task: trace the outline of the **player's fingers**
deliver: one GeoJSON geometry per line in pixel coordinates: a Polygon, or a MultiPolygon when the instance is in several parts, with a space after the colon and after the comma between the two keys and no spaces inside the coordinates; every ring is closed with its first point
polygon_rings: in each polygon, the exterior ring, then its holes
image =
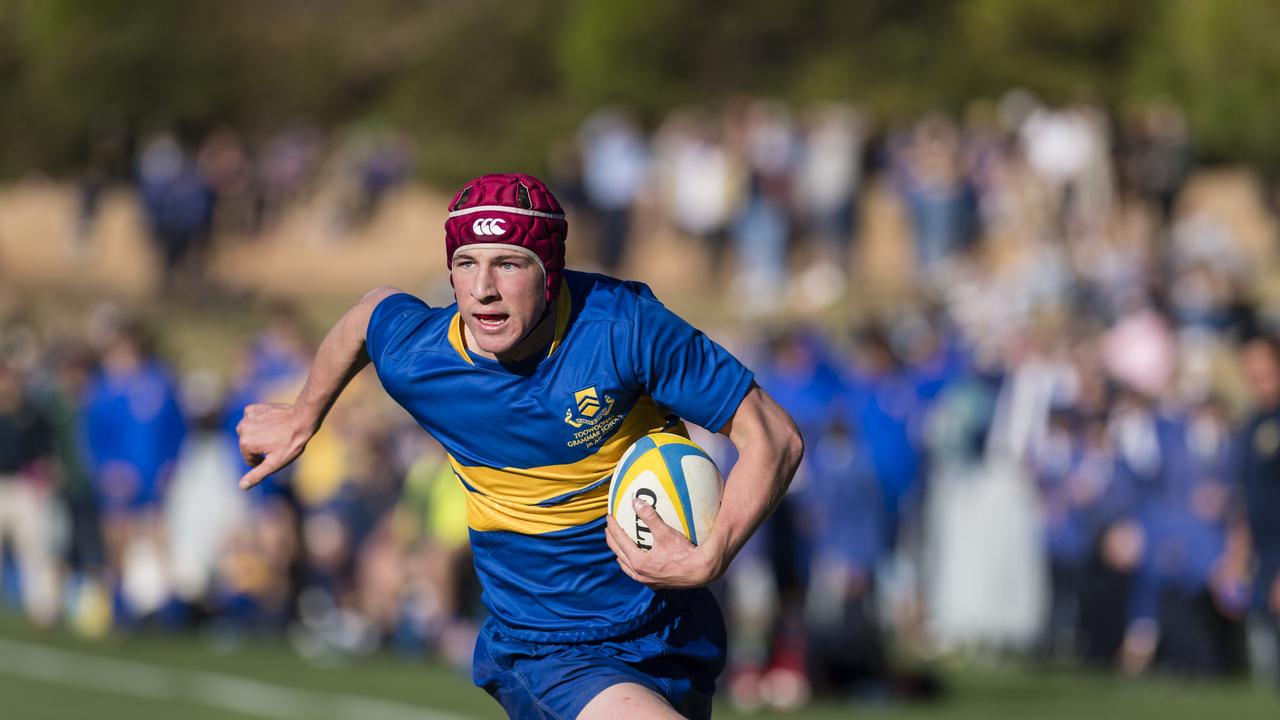
{"type": "Polygon", "coordinates": [[[257,466],[252,469],[241,478],[239,484],[240,490],[247,490],[258,484],[269,475],[277,470],[276,463],[267,458],[263,458],[257,466]]]}
{"type": "Polygon", "coordinates": [[[651,531],[658,532],[663,528],[668,528],[665,522],[651,505],[639,499],[632,499],[632,507],[638,518],[644,521],[651,531]]]}
{"type": "Polygon", "coordinates": [[[642,520],[654,535],[656,543],[659,537],[669,537],[674,536],[683,537],[680,532],[666,523],[651,505],[639,499],[633,499],[632,504],[638,518],[642,520]]]}
{"type": "Polygon", "coordinates": [[[616,556],[620,556],[621,552],[615,540],[611,528],[606,527],[605,535],[606,543],[610,549],[616,556]]]}
{"type": "Polygon", "coordinates": [[[609,550],[613,551],[613,555],[620,556],[622,555],[622,551],[618,549],[618,543],[613,541],[613,533],[609,532],[608,528],[605,528],[604,533],[604,543],[609,545],[609,550]]]}
{"type": "Polygon", "coordinates": [[[613,523],[610,531],[615,542],[626,556],[634,562],[638,558],[643,556],[644,552],[638,545],[636,538],[629,534],[615,519],[611,518],[613,523]]]}
{"type": "Polygon", "coordinates": [[[626,557],[629,561],[633,559],[634,554],[640,552],[634,541],[622,528],[613,516],[609,515],[607,519],[607,527],[606,538],[612,550],[621,557],[626,557]]]}
{"type": "MultiPolygon", "coordinates": [[[[615,559],[619,565],[629,577],[640,582],[648,582],[644,573],[637,568],[634,559],[620,550],[615,549],[615,559]]],[[[620,542],[614,541],[615,548],[620,544],[624,548],[631,544],[634,547],[631,541],[625,539],[620,542]]]]}
{"type": "Polygon", "coordinates": [[[256,417],[270,410],[271,404],[259,403],[247,405],[244,412],[244,417],[256,417]]]}
{"type": "Polygon", "coordinates": [[[256,466],[260,464],[265,456],[263,449],[252,443],[242,440],[239,444],[240,453],[246,464],[250,466],[256,466]]]}
{"type": "Polygon", "coordinates": [[[639,582],[647,584],[650,580],[638,569],[629,556],[622,554],[616,554],[616,560],[620,568],[631,578],[639,582]]]}
{"type": "Polygon", "coordinates": [[[630,564],[625,558],[619,558],[618,563],[623,572],[634,580],[655,590],[664,588],[668,586],[656,578],[630,564]]]}
{"type": "Polygon", "coordinates": [[[604,536],[604,542],[609,543],[609,550],[613,550],[613,556],[618,558],[618,562],[625,562],[626,566],[631,566],[631,560],[622,549],[626,545],[611,536],[604,536]]]}
{"type": "Polygon", "coordinates": [[[646,580],[640,576],[620,557],[618,559],[618,563],[623,572],[632,579],[643,584],[647,584],[646,580]]]}
{"type": "MultiPolygon", "coordinates": [[[[632,564],[632,559],[627,553],[627,547],[634,547],[633,542],[629,538],[623,537],[619,537],[612,531],[614,527],[610,527],[606,534],[606,541],[609,547],[614,553],[617,561],[627,574],[637,580],[632,564]]],[[[615,528],[617,522],[610,516],[607,522],[612,521],[615,528]]]]}

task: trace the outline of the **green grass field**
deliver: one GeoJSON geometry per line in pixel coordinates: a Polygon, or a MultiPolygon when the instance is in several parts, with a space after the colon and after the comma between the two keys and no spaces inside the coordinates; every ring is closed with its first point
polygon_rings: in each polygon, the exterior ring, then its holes
{"type": "MultiPolygon", "coordinates": [[[[95,720],[181,718],[185,720],[275,718],[282,720],[445,720],[502,718],[499,707],[466,679],[440,663],[417,663],[383,655],[339,667],[317,667],[302,660],[281,643],[265,642],[226,652],[196,637],[143,636],[89,642],[61,632],[41,633],[10,613],[0,615],[0,718],[7,720],[89,718],[95,720]]],[[[1052,720],[1180,720],[1280,718],[1280,696],[1241,683],[1193,683],[1164,679],[1127,682],[1108,677],[1061,671],[958,669],[946,672],[947,698],[935,704],[918,706],[857,705],[829,702],[816,704],[790,717],[811,720],[868,716],[878,720],[1028,718],[1052,720]]],[[[717,709],[716,718],[738,718],[725,703],[717,709]]]]}

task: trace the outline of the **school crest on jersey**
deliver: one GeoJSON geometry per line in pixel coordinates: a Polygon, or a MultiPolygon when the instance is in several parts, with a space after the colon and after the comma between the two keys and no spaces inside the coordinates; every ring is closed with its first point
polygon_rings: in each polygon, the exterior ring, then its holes
{"type": "Polygon", "coordinates": [[[572,405],[566,410],[564,421],[573,428],[572,436],[567,443],[568,447],[592,447],[597,445],[610,435],[624,419],[624,413],[616,411],[614,397],[606,393],[599,392],[595,385],[574,392],[572,405]]]}
{"type": "Polygon", "coordinates": [[[612,413],[615,399],[607,395],[601,398],[595,387],[591,386],[574,392],[574,404],[566,410],[564,421],[575,428],[581,428],[585,426],[593,426],[606,418],[612,413]]]}

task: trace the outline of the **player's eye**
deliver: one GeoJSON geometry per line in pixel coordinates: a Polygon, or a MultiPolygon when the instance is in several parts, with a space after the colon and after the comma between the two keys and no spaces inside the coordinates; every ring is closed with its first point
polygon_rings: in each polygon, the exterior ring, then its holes
{"type": "Polygon", "coordinates": [[[510,262],[503,262],[500,267],[506,271],[516,271],[519,267],[516,263],[510,262]]]}
{"type": "Polygon", "coordinates": [[[468,259],[463,259],[456,262],[455,266],[465,270],[469,270],[475,268],[475,261],[468,259]]]}

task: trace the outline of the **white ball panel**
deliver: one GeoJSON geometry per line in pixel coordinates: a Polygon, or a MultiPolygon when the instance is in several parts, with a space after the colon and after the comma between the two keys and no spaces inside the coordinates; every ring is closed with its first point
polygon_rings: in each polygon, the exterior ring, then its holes
{"type": "Polygon", "coordinates": [[[681,458],[681,465],[691,506],[690,511],[695,529],[695,536],[700,539],[706,538],[714,526],[723,494],[723,483],[718,470],[712,462],[705,457],[691,455],[681,458]]]}

